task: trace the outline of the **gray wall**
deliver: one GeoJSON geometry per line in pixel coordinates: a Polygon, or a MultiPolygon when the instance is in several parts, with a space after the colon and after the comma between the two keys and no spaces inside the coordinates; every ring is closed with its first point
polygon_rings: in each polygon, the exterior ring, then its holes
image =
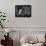
{"type": "Polygon", "coordinates": [[[0,10],[4,11],[5,13],[6,11],[7,19],[9,20],[9,24],[7,21],[5,26],[8,27],[46,27],[46,0],[0,0],[0,10]],[[18,4],[22,5],[20,4],[24,5],[25,4],[30,4],[31,5],[32,3],[32,17],[30,18],[16,18],[15,15],[15,5],[17,5],[18,4]]]}

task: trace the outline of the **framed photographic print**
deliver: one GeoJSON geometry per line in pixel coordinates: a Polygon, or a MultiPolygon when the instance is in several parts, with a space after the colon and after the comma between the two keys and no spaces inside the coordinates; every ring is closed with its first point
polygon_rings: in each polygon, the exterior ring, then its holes
{"type": "Polygon", "coordinates": [[[15,17],[31,17],[31,5],[16,5],[15,8],[15,17]]]}

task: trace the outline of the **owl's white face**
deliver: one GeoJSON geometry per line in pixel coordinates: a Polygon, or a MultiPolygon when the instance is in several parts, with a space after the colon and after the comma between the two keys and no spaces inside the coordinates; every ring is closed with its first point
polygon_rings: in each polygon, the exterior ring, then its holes
{"type": "Polygon", "coordinates": [[[19,14],[23,13],[22,12],[22,9],[19,9],[19,14]]]}

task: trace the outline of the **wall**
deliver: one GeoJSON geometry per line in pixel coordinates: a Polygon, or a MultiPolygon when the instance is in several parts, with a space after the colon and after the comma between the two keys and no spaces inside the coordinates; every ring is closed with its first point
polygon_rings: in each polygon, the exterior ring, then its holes
{"type": "Polygon", "coordinates": [[[9,24],[7,21],[7,24],[4,26],[9,27],[46,27],[46,0],[0,0],[0,10],[4,11],[5,13],[6,11],[7,19],[9,20],[9,24]],[[16,18],[15,15],[15,5],[16,5],[18,4],[22,5],[20,4],[32,4],[32,17],[30,18],[16,18]]]}

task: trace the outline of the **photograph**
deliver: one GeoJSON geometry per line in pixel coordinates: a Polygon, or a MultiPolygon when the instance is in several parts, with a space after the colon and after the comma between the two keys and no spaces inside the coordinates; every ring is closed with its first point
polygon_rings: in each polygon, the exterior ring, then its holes
{"type": "Polygon", "coordinates": [[[16,5],[15,8],[15,17],[31,17],[31,5],[16,5]]]}

